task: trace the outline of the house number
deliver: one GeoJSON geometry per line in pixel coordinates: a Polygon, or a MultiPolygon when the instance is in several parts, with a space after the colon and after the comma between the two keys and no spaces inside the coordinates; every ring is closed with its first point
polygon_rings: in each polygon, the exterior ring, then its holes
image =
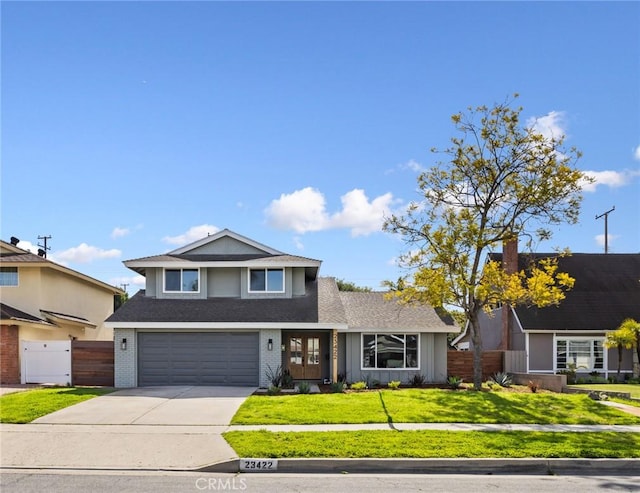
{"type": "Polygon", "coordinates": [[[240,459],[240,472],[264,472],[277,471],[278,463],[278,459],[240,459]]]}

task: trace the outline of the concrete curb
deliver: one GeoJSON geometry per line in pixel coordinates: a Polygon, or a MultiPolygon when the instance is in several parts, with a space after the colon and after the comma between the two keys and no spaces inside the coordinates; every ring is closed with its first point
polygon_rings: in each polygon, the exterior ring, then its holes
{"type": "MultiPolygon", "coordinates": [[[[276,473],[329,474],[352,473],[401,474],[458,474],[481,475],[519,474],[526,475],[593,475],[640,476],[640,459],[469,459],[464,458],[450,459],[392,459],[376,458],[374,459],[279,459],[276,473]]],[[[238,459],[198,468],[197,472],[216,473],[239,473],[240,460],[238,459]]]]}

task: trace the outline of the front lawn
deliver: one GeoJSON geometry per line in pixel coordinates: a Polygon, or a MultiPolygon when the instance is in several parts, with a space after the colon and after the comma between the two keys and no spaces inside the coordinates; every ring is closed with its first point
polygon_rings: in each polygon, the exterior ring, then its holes
{"type": "Polygon", "coordinates": [[[497,392],[452,391],[432,389],[404,389],[395,391],[385,390],[374,392],[339,394],[312,394],[269,396],[251,396],[242,405],[232,420],[232,424],[245,425],[267,424],[388,423],[426,423],[430,422],[536,424],[640,424],[640,419],[613,408],[601,405],[584,395],[575,395],[546,393],[542,394],[497,392]]]}
{"type": "Polygon", "coordinates": [[[592,432],[529,432],[509,431],[505,432],[413,431],[401,431],[277,432],[258,431],[252,432],[234,431],[225,433],[224,437],[240,457],[279,458],[320,458],[329,457],[352,458],[388,458],[392,457],[417,458],[640,458],[640,434],[634,433],[592,432]]]}
{"type": "Polygon", "coordinates": [[[595,384],[579,384],[568,386],[572,388],[591,390],[599,392],[620,392],[629,393],[632,398],[640,399],[640,384],[595,384]]]}
{"type": "Polygon", "coordinates": [[[98,396],[113,392],[114,388],[81,388],[66,387],[62,388],[56,388],[36,389],[28,391],[12,393],[0,397],[0,422],[17,424],[28,423],[42,416],[49,414],[58,410],[98,396]]]}

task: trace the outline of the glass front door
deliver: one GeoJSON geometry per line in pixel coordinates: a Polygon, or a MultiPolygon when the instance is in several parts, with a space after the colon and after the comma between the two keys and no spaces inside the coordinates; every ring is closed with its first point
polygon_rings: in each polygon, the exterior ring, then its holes
{"type": "Polygon", "coordinates": [[[294,380],[316,380],[321,378],[321,357],[320,336],[316,334],[312,334],[306,335],[302,334],[288,335],[286,347],[288,368],[294,380]]]}

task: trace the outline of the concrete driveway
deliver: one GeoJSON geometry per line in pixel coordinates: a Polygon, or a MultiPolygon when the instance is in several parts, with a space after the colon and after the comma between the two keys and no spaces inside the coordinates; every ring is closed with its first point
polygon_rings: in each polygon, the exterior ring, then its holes
{"type": "Polygon", "coordinates": [[[0,424],[2,450],[0,462],[1,467],[164,470],[192,470],[238,458],[235,452],[222,437],[238,407],[256,389],[243,387],[151,387],[126,389],[83,402],[40,418],[29,424],[20,425],[0,424]]]}
{"type": "Polygon", "coordinates": [[[127,389],[91,399],[37,419],[32,423],[41,424],[143,425],[164,425],[193,426],[212,425],[225,426],[230,424],[231,419],[245,399],[254,392],[256,388],[209,386],[205,387],[183,386],[164,386],[160,387],[144,387],[127,389]]]}

